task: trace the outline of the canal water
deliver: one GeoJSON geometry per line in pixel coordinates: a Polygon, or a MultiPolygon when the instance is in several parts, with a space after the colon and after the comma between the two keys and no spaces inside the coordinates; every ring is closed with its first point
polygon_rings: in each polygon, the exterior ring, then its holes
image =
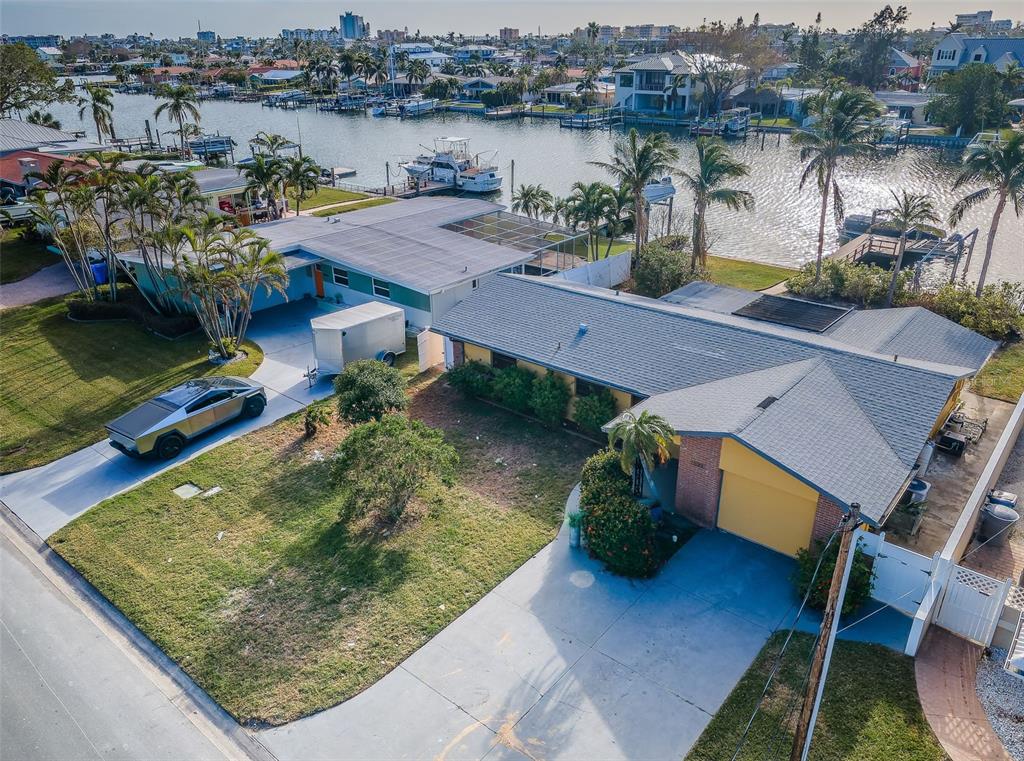
{"type": "MultiPolygon", "coordinates": [[[[207,101],[201,107],[203,131],[231,135],[237,143],[236,159],[248,155],[247,140],[259,131],[276,132],[301,141],[304,152],[324,166],[347,166],[358,170],[352,182],[368,185],[384,184],[389,164],[391,181],[405,176],[397,164],[422,152],[437,136],[468,136],[473,152],[497,152],[495,159],[505,177],[503,190],[492,199],[510,205],[512,164],[515,184],[539,183],[556,195],[567,195],[575,181],[609,180],[604,171],[588,162],[606,160],[622,130],[563,130],[556,120],[489,121],[470,114],[433,114],[403,121],[396,118],[373,118],[368,115],[319,112],[313,109],[281,110],[250,103],[207,101]]],[[[757,208],[752,212],[734,212],[715,207],[708,216],[714,254],[795,266],[814,258],[820,197],[813,184],[799,190],[801,163],[787,136],[768,135],[762,150],[760,138],[729,143],[736,155],[751,166],[750,175],[733,184],[754,194],[757,208]]],[[[929,194],[943,218],[962,192],[951,189],[959,158],[933,149],[913,148],[844,164],[839,175],[848,213],[864,213],[891,205],[890,190],[929,194]]],[[[988,280],[1024,280],[1024,219],[1014,217],[1012,205],[1004,211],[988,280]]],[[[143,136],[145,119],[165,133],[175,126],[163,119],[156,126],[152,114],[159,101],[148,95],[114,94],[114,122],[118,137],[143,136]]],[[[972,211],[958,229],[963,233],[982,228],[970,271],[976,275],[983,257],[984,241],[994,204],[989,202],[972,211]]],[[[80,123],[75,106],[59,103],[50,109],[66,128],[82,128],[94,133],[91,122],[80,123]]],[[[680,167],[688,168],[694,160],[693,140],[681,130],[670,133],[681,149],[680,167]]],[[[672,229],[686,232],[689,214],[687,198],[677,196],[672,229]]],[[[825,252],[837,247],[837,233],[830,215],[825,252]]],[[[174,141],[173,135],[162,134],[163,141],[174,141]]]]}

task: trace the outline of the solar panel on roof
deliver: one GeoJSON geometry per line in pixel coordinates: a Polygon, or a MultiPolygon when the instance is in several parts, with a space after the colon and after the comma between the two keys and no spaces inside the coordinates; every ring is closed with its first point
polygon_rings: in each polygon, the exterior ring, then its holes
{"type": "Polygon", "coordinates": [[[735,315],[811,331],[822,332],[848,313],[850,309],[773,295],[763,295],[731,313],[735,315]]]}

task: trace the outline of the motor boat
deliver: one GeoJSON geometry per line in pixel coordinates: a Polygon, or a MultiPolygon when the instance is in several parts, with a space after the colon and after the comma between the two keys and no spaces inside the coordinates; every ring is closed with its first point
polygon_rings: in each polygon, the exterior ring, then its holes
{"type": "Polygon", "coordinates": [[[459,190],[476,193],[487,193],[499,190],[503,180],[493,159],[493,152],[486,157],[482,154],[470,153],[468,137],[441,137],[434,140],[434,149],[400,165],[410,176],[417,180],[423,180],[448,185],[459,190]]]}
{"type": "Polygon", "coordinates": [[[722,123],[722,127],[721,132],[724,137],[744,137],[750,125],[750,109],[745,107],[727,109],[720,116],[722,123]]]}
{"type": "Polygon", "coordinates": [[[643,195],[646,201],[650,204],[654,204],[663,202],[674,196],[676,192],[671,175],[658,180],[653,180],[646,185],[643,190],[643,195]]]}

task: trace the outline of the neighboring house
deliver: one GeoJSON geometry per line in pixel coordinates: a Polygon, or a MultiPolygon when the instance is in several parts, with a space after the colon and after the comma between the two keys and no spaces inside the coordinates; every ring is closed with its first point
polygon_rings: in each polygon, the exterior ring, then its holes
{"type": "Polygon", "coordinates": [[[886,72],[888,77],[907,83],[919,81],[922,75],[922,65],[920,61],[908,53],[893,47],[891,47],[886,72]]]}
{"type": "Polygon", "coordinates": [[[761,76],[761,81],[773,82],[794,77],[799,72],[800,64],[796,62],[784,62],[765,69],[761,76]]]}
{"type": "Polygon", "coordinates": [[[244,216],[249,205],[247,186],[249,181],[236,167],[195,169],[190,175],[196,182],[210,209],[234,216],[240,214],[244,215],[240,220],[244,224],[248,221],[244,216]]]}
{"type": "Polygon", "coordinates": [[[103,146],[84,137],[84,132],[70,132],[32,124],[14,119],[0,119],[0,156],[23,150],[31,150],[51,154],[63,155],[85,153],[91,151],[103,150],[103,146]]]}
{"type": "Polygon", "coordinates": [[[58,155],[31,150],[17,150],[0,156],[0,199],[15,199],[23,197],[36,188],[46,186],[35,179],[29,179],[26,175],[45,172],[51,164],[60,163],[67,164],[69,169],[78,169],[84,171],[91,169],[89,164],[58,155]]]}
{"type": "Polygon", "coordinates": [[[515,363],[537,373],[555,372],[569,385],[574,398],[609,390],[619,411],[658,413],[676,431],[669,462],[652,473],[647,493],[699,526],[721,528],[790,556],[833,530],[844,512],[857,503],[864,523],[881,526],[916,473],[919,458],[957,404],[960,391],[991,355],[996,343],[921,308],[855,311],[781,298],[785,319],[774,318],[778,297],[695,282],[659,300],[558,280],[499,274],[447,313],[431,330],[445,336],[450,365],[474,359],[499,368],[515,363]]]}
{"type": "Polygon", "coordinates": [[[409,61],[421,60],[428,64],[434,71],[438,70],[447,62],[453,59],[451,56],[443,52],[435,50],[433,46],[429,43],[415,42],[417,43],[400,43],[392,45],[391,49],[395,54],[404,53],[408,56],[409,61]]]}
{"type": "MultiPolygon", "coordinates": [[[[539,257],[572,244],[581,235],[503,211],[502,207],[482,200],[422,197],[350,212],[330,218],[298,216],[252,226],[251,230],[268,240],[272,249],[284,254],[291,279],[287,291],[289,301],[311,296],[350,306],[374,300],[402,307],[409,325],[426,329],[491,276],[501,271],[538,272],[539,257]],[[522,230],[543,226],[534,238],[522,235],[522,230]],[[559,242],[544,239],[544,233],[558,231],[559,242]],[[509,228],[509,235],[501,235],[502,227],[509,228]]],[[[134,264],[140,287],[151,292],[154,288],[142,266],[138,251],[118,255],[126,262],[134,264]]],[[[285,300],[280,294],[267,295],[261,291],[254,306],[255,311],[280,304],[285,300]]]]}
{"type": "Polygon", "coordinates": [[[475,59],[482,61],[488,61],[492,59],[498,51],[495,47],[487,45],[464,45],[454,49],[453,54],[454,59],[461,64],[475,59]]]}
{"type": "Polygon", "coordinates": [[[927,104],[938,94],[932,93],[910,92],[903,90],[896,90],[892,91],[877,91],[873,93],[875,98],[880,102],[887,113],[897,116],[902,119],[910,120],[913,125],[921,126],[927,123],[926,110],[927,104]]]}
{"type": "Polygon", "coordinates": [[[59,48],[46,46],[37,48],[36,49],[37,54],[42,61],[48,64],[54,64],[59,63],[62,57],[63,53],[59,48]]]}
{"type": "Polygon", "coordinates": [[[471,77],[462,82],[460,89],[461,98],[469,100],[479,100],[482,93],[496,90],[501,83],[513,81],[513,78],[500,76],[485,76],[483,77],[471,77]]]}
{"type": "Polygon", "coordinates": [[[172,66],[162,67],[158,66],[153,68],[148,72],[142,76],[142,80],[148,83],[159,84],[176,84],[191,77],[195,73],[195,69],[188,66],[172,66]]]}
{"type": "Polygon", "coordinates": [[[274,68],[261,72],[251,74],[250,79],[260,85],[268,86],[273,85],[287,84],[296,82],[304,76],[304,72],[297,69],[278,69],[274,68]]]}
{"type": "Polygon", "coordinates": [[[697,79],[696,72],[697,56],[679,51],[669,53],[647,57],[614,71],[615,77],[615,105],[629,111],[644,113],[658,113],[682,116],[697,111],[696,98],[704,89],[697,79]],[[674,82],[679,84],[673,92],[674,82]]]}
{"type": "Polygon", "coordinates": [[[615,104],[615,85],[599,81],[594,83],[594,89],[587,92],[578,89],[580,82],[573,81],[544,88],[541,92],[542,100],[547,103],[556,104],[565,104],[573,101],[578,98],[586,97],[590,105],[611,106],[615,104]]]}
{"type": "Polygon", "coordinates": [[[993,65],[1000,71],[1005,71],[1010,64],[1024,65],[1024,37],[990,36],[969,36],[963,33],[957,32],[944,37],[933,49],[929,77],[934,77],[947,72],[955,71],[970,63],[985,63],[993,65]]]}

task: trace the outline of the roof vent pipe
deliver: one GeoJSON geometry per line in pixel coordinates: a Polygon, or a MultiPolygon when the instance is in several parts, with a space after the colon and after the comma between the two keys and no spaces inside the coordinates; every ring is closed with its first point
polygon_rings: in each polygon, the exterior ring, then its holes
{"type": "Polygon", "coordinates": [[[585,323],[580,322],[579,327],[579,335],[582,335],[581,336],[586,334],[588,329],[588,325],[585,323]]]}

